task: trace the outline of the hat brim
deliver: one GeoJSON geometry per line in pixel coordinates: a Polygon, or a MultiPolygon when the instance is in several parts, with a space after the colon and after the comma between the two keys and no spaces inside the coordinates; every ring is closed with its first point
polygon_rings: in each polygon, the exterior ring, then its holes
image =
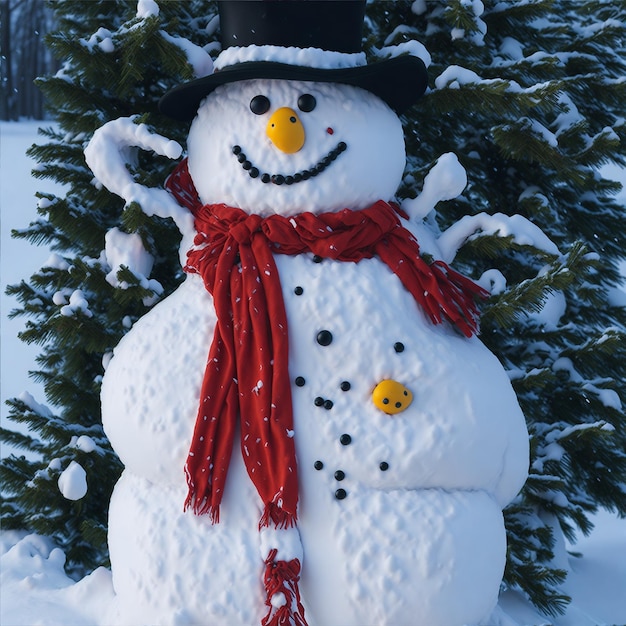
{"type": "Polygon", "coordinates": [[[226,67],[208,76],[177,86],[165,94],[159,102],[159,110],[167,116],[182,121],[188,121],[194,118],[202,100],[219,86],[234,82],[259,78],[339,83],[360,87],[378,96],[399,114],[403,112],[423,95],[427,85],[427,73],[425,65],[418,57],[408,55],[391,58],[371,64],[347,68],[325,69],[292,65],[283,63],[259,61],[245,62],[226,67]]]}

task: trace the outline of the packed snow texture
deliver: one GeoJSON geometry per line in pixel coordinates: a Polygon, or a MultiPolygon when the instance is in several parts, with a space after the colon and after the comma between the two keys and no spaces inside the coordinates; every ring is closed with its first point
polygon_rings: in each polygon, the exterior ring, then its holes
{"type": "Polygon", "coordinates": [[[60,475],[58,481],[58,485],[59,489],[65,498],[69,500],[78,500],[85,496],[88,488],[86,478],[86,473],[82,466],[75,461],[71,461],[69,465],[60,475]]]}
{"type": "MultiPolygon", "coordinates": [[[[467,339],[445,324],[434,327],[392,271],[375,258],[352,263],[316,260],[307,254],[275,257],[289,323],[289,370],[292,381],[301,376],[306,383],[293,386],[294,428],[300,485],[299,541],[282,547],[284,551],[303,550],[301,592],[309,624],[359,624],[375,623],[452,626],[487,618],[496,604],[505,561],[506,543],[501,510],[523,486],[528,467],[528,439],[524,419],[504,369],[478,338],[467,339]],[[392,417],[373,406],[371,391],[382,380],[396,380],[410,389],[416,399],[406,410],[392,417]],[[315,341],[321,329],[333,334],[328,346],[315,341]],[[339,487],[348,495],[335,497],[339,487]]],[[[219,523],[181,511],[186,489],[183,470],[197,412],[200,386],[215,322],[212,301],[199,276],[191,275],[176,291],[136,323],[119,344],[107,366],[102,389],[103,422],[107,435],[126,468],[111,501],[109,535],[117,624],[156,623],[194,623],[211,618],[215,624],[256,623],[264,612],[259,578],[269,542],[258,531],[261,503],[245,471],[239,447],[235,445],[219,523]]],[[[296,81],[254,80],[222,86],[205,99],[191,127],[188,142],[189,169],[203,203],[224,203],[261,215],[367,208],[379,199],[393,200],[406,163],[400,119],[380,99],[356,87],[296,81]],[[277,148],[268,129],[275,111],[283,107],[304,127],[303,148],[286,154],[277,148]],[[249,175],[238,156],[243,152],[257,171],[286,176],[313,168],[342,141],[346,148],[319,173],[290,185],[275,185],[249,175]],[[250,111],[250,101],[260,94],[269,99],[270,109],[259,116],[250,111]],[[316,106],[309,112],[298,111],[298,100],[304,93],[314,97],[316,106]]],[[[438,201],[458,196],[465,184],[465,173],[454,155],[444,155],[428,177],[423,204],[415,203],[413,220],[404,223],[436,258],[443,257],[435,236],[418,218],[430,213],[438,201]]],[[[115,148],[112,161],[91,159],[101,183],[119,190],[125,139],[140,144],[126,122],[102,132],[115,148]]],[[[142,132],[141,145],[156,148],[165,138],[151,139],[142,132]]],[[[261,372],[258,390],[271,384],[261,372]]]]}
{"type": "Polygon", "coordinates": [[[3,531],[0,535],[0,623],[5,626],[109,626],[113,623],[108,620],[109,607],[114,598],[110,571],[103,567],[97,569],[88,576],[77,582],[64,573],[65,553],[48,539],[42,536],[11,531],[3,531]]]}
{"type": "MultiPolygon", "coordinates": [[[[450,330],[434,329],[386,269],[371,261],[371,273],[357,265],[316,264],[306,257],[278,257],[292,339],[291,375],[303,375],[307,385],[295,391],[296,433],[302,496],[299,528],[304,548],[302,592],[315,606],[333,606],[333,614],[309,612],[315,623],[363,623],[413,599],[416,604],[408,615],[436,616],[423,624],[460,623],[460,615],[480,601],[471,616],[478,620],[495,602],[504,559],[504,539],[499,507],[521,487],[520,472],[527,461],[526,437],[520,415],[512,433],[501,416],[516,408],[503,371],[477,340],[467,341],[450,330]],[[385,377],[400,379],[417,393],[420,401],[393,419],[375,410],[369,399],[371,387],[385,377]],[[386,294],[394,318],[367,294],[383,281],[394,285],[386,294]],[[349,495],[340,507],[334,497],[334,470],[343,469],[349,495]],[[315,331],[329,326],[335,339],[326,349],[315,345],[315,331]],[[437,599],[435,589],[455,573],[443,591],[464,600],[457,606],[437,599]],[[314,398],[320,394],[335,401],[331,412],[314,406],[314,398]],[[446,616],[426,611],[429,601],[446,606],[446,616]],[[342,433],[350,433],[354,443],[346,449],[338,441],[342,433]],[[360,313],[358,321],[340,313],[348,307],[360,313]],[[350,622],[351,601],[363,609],[350,622]],[[392,345],[402,339],[406,350],[398,355],[392,345]],[[343,379],[352,383],[349,393],[339,390],[343,379]],[[493,391],[486,393],[480,382],[489,378],[493,391]],[[315,460],[322,460],[328,469],[315,471],[315,460]],[[330,279],[339,286],[337,292],[327,293],[330,279]],[[292,293],[297,284],[305,287],[302,297],[292,293]],[[491,592],[485,599],[483,587],[489,580],[491,592]],[[379,471],[380,462],[390,463],[387,472],[379,471]],[[443,566],[455,562],[454,573],[443,566]],[[442,394],[451,379],[455,383],[442,394]],[[395,581],[389,589],[383,581],[395,581]]],[[[110,513],[110,541],[114,583],[130,624],[138,617],[132,610],[166,622],[183,600],[191,617],[205,610],[199,588],[210,589],[211,597],[225,598],[238,580],[238,604],[211,608],[225,622],[252,622],[259,609],[258,578],[252,573],[260,563],[257,529],[260,505],[235,449],[220,524],[211,528],[206,519],[179,513],[185,490],[181,471],[190,440],[211,327],[210,302],[198,277],[192,276],[176,292],[136,324],[118,348],[105,377],[103,400],[106,432],[127,467],[126,479],[117,486],[110,513]],[[175,594],[162,580],[175,580],[194,570],[193,581],[175,594]],[[204,565],[209,554],[219,565],[219,581],[204,565]],[[157,550],[166,543],[171,556],[163,560],[157,550]],[[179,402],[168,401],[175,388],[179,402]],[[153,363],[167,363],[169,368],[152,367],[153,363]]],[[[413,623],[392,614],[392,623],[413,623]]]]}

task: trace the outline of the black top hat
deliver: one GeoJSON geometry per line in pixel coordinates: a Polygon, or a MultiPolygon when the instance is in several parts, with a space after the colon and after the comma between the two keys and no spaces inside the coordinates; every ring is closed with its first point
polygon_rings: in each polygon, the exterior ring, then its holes
{"type": "Polygon", "coordinates": [[[213,74],[175,87],[160,99],[159,108],[162,113],[179,120],[190,120],[195,116],[201,100],[219,86],[237,81],[259,78],[297,80],[340,83],[361,87],[382,99],[399,114],[416,102],[426,89],[427,75],[425,66],[421,59],[411,55],[393,57],[369,65],[365,64],[361,48],[365,1],[357,0],[225,0],[218,3],[223,50],[215,65],[224,57],[223,62],[213,74]],[[311,54],[310,63],[303,64],[303,54],[292,55],[288,48],[322,50],[327,52],[329,62],[321,64],[319,54],[311,54]]]}

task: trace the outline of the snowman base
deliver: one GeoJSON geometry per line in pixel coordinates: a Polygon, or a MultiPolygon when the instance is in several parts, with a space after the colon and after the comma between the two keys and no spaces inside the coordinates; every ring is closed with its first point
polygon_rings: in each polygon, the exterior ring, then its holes
{"type": "MultiPolygon", "coordinates": [[[[363,487],[340,505],[331,497],[315,510],[308,510],[306,497],[302,504],[305,513],[300,522],[304,553],[300,590],[308,626],[381,624],[398,625],[458,626],[472,616],[475,623],[490,613],[497,600],[497,592],[505,559],[506,545],[500,508],[484,491],[448,491],[437,489],[381,491],[363,487]]],[[[116,590],[120,626],[188,624],[224,625],[261,623],[265,594],[260,574],[260,539],[257,531],[259,507],[243,506],[243,497],[224,502],[222,523],[215,525],[206,517],[181,512],[181,488],[164,489],[126,471],[116,487],[111,504],[110,546],[112,561],[125,560],[127,568],[113,568],[113,583],[116,590]]],[[[247,486],[244,465],[236,461],[229,477],[229,485],[252,502],[257,497],[247,486]]]]}
{"type": "MultiPolygon", "coordinates": [[[[221,524],[212,524],[208,516],[196,516],[191,512],[183,513],[181,504],[186,488],[162,487],[126,471],[116,485],[110,506],[108,538],[112,564],[124,563],[124,567],[113,567],[112,572],[117,604],[117,626],[157,625],[242,624],[259,624],[265,600],[260,575],[263,564],[259,549],[258,510],[252,505],[247,512],[230,501],[225,505],[221,524]]],[[[234,487],[243,489],[251,499],[257,497],[245,486],[246,476],[237,476],[245,469],[233,467],[229,481],[234,487]]]]}

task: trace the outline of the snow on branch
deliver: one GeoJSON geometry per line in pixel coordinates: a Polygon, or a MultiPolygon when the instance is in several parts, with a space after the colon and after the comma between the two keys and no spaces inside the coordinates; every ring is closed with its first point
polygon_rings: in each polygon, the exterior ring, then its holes
{"type": "Polygon", "coordinates": [[[485,87],[498,90],[508,94],[525,95],[533,98],[536,104],[540,104],[542,93],[545,89],[554,89],[548,82],[540,83],[524,88],[520,84],[515,81],[501,78],[485,79],[480,76],[475,72],[471,70],[458,65],[449,65],[441,74],[435,78],[435,89],[440,90],[445,88],[458,89],[466,85],[485,87]]]}
{"type": "Polygon", "coordinates": [[[578,372],[569,358],[561,357],[555,361],[552,367],[553,371],[563,371],[567,373],[571,382],[581,384],[583,390],[587,391],[595,395],[602,404],[606,407],[611,408],[617,411],[621,411],[622,407],[621,399],[616,391],[612,389],[598,386],[600,384],[611,382],[610,378],[591,380],[585,380],[578,372]]]}
{"type": "Polygon", "coordinates": [[[158,16],[160,11],[158,4],[155,0],[138,0],[137,5],[137,11],[136,16],[140,19],[145,19],[151,17],[158,16]]]}
{"type": "Polygon", "coordinates": [[[616,427],[604,420],[600,420],[592,423],[580,423],[571,425],[561,422],[547,433],[545,439],[548,444],[570,438],[574,435],[583,433],[587,431],[599,429],[606,432],[614,432],[616,427]]]}
{"type": "Polygon", "coordinates": [[[106,281],[115,288],[126,289],[130,287],[129,283],[123,279],[124,267],[143,289],[152,292],[152,296],[143,297],[144,306],[151,306],[164,291],[163,286],[155,279],[149,278],[154,262],[153,256],[145,250],[140,236],[136,233],[125,233],[114,227],[105,234],[105,259],[111,270],[105,277],[106,281]]]}
{"type": "Polygon", "coordinates": [[[171,36],[164,31],[160,31],[161,36],[167,41],[181,49],[187,57],[188,62],[193,69],[194,77],[199,78],[207,76],[213,73],[214,69],[213,62],[209,54],[201,47],[196,45],[184,38],[171,36]]]}
{"type": "MultiPolygon", "coordinates": [[[[411,39],[411,40],[394,45],[389,45],[379,49],[375,49],[376,56],[380,58],[390,58],[400,56],[405,54],[420,58],[424,63],[426,67],[429,67],[432,61],[431,55],[423,44],[418,41],[411,39]]],[[[394,35],[399,32],[397,28],[392,35],[394,35]]],[[[391,36],[386,39],[391,41],[392,37],[391,36]]]]}
{"type": "Polygon", "coordinates": [[[521,215],[508,216],[501,213],[490,215],[486,213],[481,213],[471,216],[465,216],[442,233],[438,239],[438,244],[442,253],[442,259],[447,263],[452,262],[458,251],[466,242],[482,236],[497,235],[503,237],[512,237],[515,244],[522,246],[532,246],[551,255],[560,256],[561,254],[557,247],[540,228],[521,215]]]}
{"type": "Polygon", "coordinates": [[[39,415],[48,419],[52,418],[53,414],[49,407],[45,405],[38,403],[30,393],[25,391],[19,395],[18,399],[22,402],[33,412],[39,415]]]}

